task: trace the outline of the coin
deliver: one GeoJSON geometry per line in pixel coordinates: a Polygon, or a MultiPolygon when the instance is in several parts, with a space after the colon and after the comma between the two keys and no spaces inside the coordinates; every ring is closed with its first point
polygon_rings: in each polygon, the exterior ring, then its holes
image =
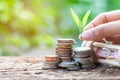
{"type": "Polygon", "coordinates": [[[58,61],[58,59],[57,55],[46,55],[45,58],[46,63],[47,62],[51,62],[58,61]]]}
{"type": "Polygon", "coordinates": [[[58,56],[65,57],[71,57],[72,53],[72,49],[71,48],[67,49],[69,48],[63,48],[57,47],[56,49],[56,53],[58,56]]]}
{"type": "Polygon", "coordinates": [[[73,49],[61,48],[56,47],[56,51],[65,52],[71,52],[72,50],[73,49]]]}
{"type": "Polygon", "coordinates": [[[66,61],[62,62],[58,65],[61,67],[70,68],[71,67],[75,67],[76,66],[76,62],[74,61],[66,61]]]}
{"type": "Polygon", "coordinates": [[[47,62],[45,60],[44,64],[43,69],[53,69],[58,67],[58,65],[59,61],[55,61],[47,62]]]}
{"type": "Polygon", "coordinates": [[[55,53],[59,56],[57,57],[71,57],[72,53],[55,53]]]}
{"type": "Polygon", "coordinates": [[[59,57],[60,61],[71,61],[72,59],[72,57],[59,57]]]}
{"type": "Polygon", "coordinates": [[[56,50],[56,53],[68,53],[68,54],[73,52],[71,50],[67,51],[64,51],[56,50]]]}
{"type": "Polygon", "coordinates": [[[77,62],[73,61],[65,61],[61,63],[60,62],[59,67],[65,68],[70,71],[75,71],[80,69],[81,68],[80,65],[77,65],[77,62]]]}
{"type": "Polygon", "coordinates": [[[92,69],[96,68],[96,65],[82,65],[82,68],[87,69],[92,69]]]}
{"type": "Polygon", "coordinates": [[[59,63],[59,61],[50,62],[46,62],[45,60],[44,64],[53,65],[55,65],[59,63]]]}
{"type": "Polygon", "coordinates": [[[80,63],[80,58],[73,57],[73,60],[80,63]]]}
{"type": "Polygon", "coordinates": [[[74,49],[75,52],[79,52],[83,53],[91,50],[91,48],[89,47],[78,47],[74,49]]]}
{"type": "Polygon", "coordinates": [[[91,56],[91,48],[87,47],[78,47],[74,49],[73,48],[74,56],[74,57],[79,58],[83,58],[91,56]]]}
{"type": "Polygon", "coordinates": [[[86,58],[92,56],[88,53],[86,54],[74,54],[74,58],[86,58]]]}
{"type": "Polygon", "coordinates": [[[58,43],[69,43],[74,44],[75,43],[74,39],[58,39],[58,41],[57,39],[58,43]]]}
{"type": "Polygon", "coordinates": [[[59,61],[58,56],[56,55],[47,55],[45,56],[45,60],[44,64],[43,69],[52,69],[57,68],[59,61]]]}
{"type": "Polygon", "coordinates": [[[56,47],[63,48],[72,48],[72,45],[67,43],[60,43],[56,45],[58,46],[56,47]]]}
{"type": "Polygon", "coordinates": [[[97,67],[96,66],[93,61],[92,57],[88,57],[90,58],[86,58],[80,59],[80,63],[81,63],[83,68],[88,68],[89,69],[97,67]]]}
{"type": "Polygon", "coordinates": [[[80,59],[82,64],[89,62],[93,62],[92,57],[87,57],[89,58],[82,58],[80,59]]]}
{"type": "Polygon", "coordinates": [[[76,42],[72,39],[58,39],[57,42],[59,43],[55,46],[57,46],[55,52],[56,52],[56,56],[57,54],[59,58],[62,62],[65,61],[71,61],[73,59],[71,57],[73,52],[72,51],[72,45],[76,42]]]}

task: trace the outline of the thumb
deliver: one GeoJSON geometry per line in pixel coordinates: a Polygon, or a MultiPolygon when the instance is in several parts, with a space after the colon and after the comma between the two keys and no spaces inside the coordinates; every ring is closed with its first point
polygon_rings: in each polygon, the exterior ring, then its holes
{"type": "Polygon", "coordinates": [[[95,40],[99,40],[103,38],[109,37],[115,34],[120,34],[120,20],[116,21],[115,21],[103,24],[96,26],[94,28],[87,30],[80,35],[79,38],[83,40],[93,40],[91,41],[95,40]]]}

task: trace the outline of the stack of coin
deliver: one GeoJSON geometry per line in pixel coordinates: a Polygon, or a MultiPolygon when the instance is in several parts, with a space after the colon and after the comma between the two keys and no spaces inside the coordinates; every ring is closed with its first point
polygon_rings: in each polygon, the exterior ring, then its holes
{"type": "Polygon", "coordinates": [[[44,64],[43,69],[53,69],[58,68],[58,66],[59,60],[57,55],[47,55],[45,56],[45,60],[44,64]]]}
{"type": "Polygon", "coordinates": [[[64,68],[68,70],[78,70],[79,68],[78,64],[77,66],[76,63],[76,62],[72,60],[72,55],[73,51],[72,50],[72,45],[76,42],[72,39],[58,39],[57,41],[58,43],[56,49],[56,54],[57,54],[59,59],[60,59],[61,62],[58,66],[62,68],[64,68]]]}
{"type": "Polygon", "coordinates": [[[57,41],[58,43],[56,49],[56,55],[58,55],[58,59],[59,58],[61,62],[68,61],[72,61],[72,55],[71,57],[72,53],[72,45],[76,42],[72,39],[58,39],[57,41]]]}
{"type": "Polygon", "coordinates": [[[74,51],[74,55],[73,56],[74,60],[82,65],[82,68],[89,69],[95,68],[96,67],[91,56],[91,48],[87,47],[78,47],[73,50],[74,51]]]}

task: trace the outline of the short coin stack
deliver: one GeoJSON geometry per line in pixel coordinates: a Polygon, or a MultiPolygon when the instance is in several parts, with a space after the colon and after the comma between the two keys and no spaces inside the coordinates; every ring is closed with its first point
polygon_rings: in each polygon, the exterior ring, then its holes
{"type": "Polygon", "coordinates": [[[58,65],[59,61],[57,55],[46,55],[45,58],[44,66],[43,69],[53,69],[58,68],[58,65]]]}
{"type": "Polygon", "coordinates": [[[72,49],[72,45],[76,42],[72,39],[58,39],[57,41],[58,43],[56,49],[56,55],[58,55],[59,60],[60,58],[61,64],[60,62],[59,67],[65,68],[70,70],[74,70],[79,68],[77,67],[76,66],[76,62],[72,61],[72,52],[73,54],[72,49]]]}
{"type": "Polygon", "coordinates": [[[73,56],[74,60],[82,65],[82,68],[89,69],[91,69],[96,67],[91,56],[91,48],[87,47],[78,47],[74,49],[74,55],[73,56]]]}

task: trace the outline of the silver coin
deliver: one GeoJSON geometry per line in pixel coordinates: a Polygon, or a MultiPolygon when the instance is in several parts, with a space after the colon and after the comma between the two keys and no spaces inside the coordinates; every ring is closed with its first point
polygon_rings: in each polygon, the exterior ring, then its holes
{"type": "Polygon", "coordinates": [[[73,60],[80,63],[80,58],[73,57],[73,60]]]}
{"type": "Polygon", "coordinates": [[[84,58],[92,56],[88,53],[86,54],[82,53],[84,54],[74,54],[74,57],[77,58],[84,58]]]}
{"type": "Polygon", "coordinates": [[[78,48],[74,48],[73,51],[76,52],[88,52],[92,49],[89,47],[76,47],[78,48]]]}
{"type": "Polygon", "coordinates": [[[89,57],[87,58],[81,58],[80,60],[81,64],[90,63],[94,63],[93,59],[91,58],[93,57],[89,57]]]}
{"type": "Polygon", "coordinates": [[[77,65],[75,64],[78,64],[74,61],[66,61],[62,62],[57,66],[67,68],[76,67],[77,65]]]}
{"type": "Polygon", "coordinates": [[[91,57],[83,59],[80,59],[80,63],[81,63],[83,68],[95,68],[96,66],[93,61],[91,57]]]}

